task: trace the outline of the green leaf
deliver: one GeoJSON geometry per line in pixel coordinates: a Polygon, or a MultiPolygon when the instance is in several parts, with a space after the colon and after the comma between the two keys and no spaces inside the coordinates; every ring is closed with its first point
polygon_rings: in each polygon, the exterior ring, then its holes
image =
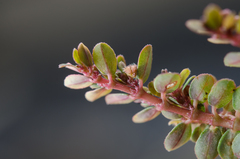
{"type": "Polygon", "coordinates": [[[77,63],[78,65],[82,65],[83,64],[79,57],[78,51],[75,47],[73,50],[73,58],[76,64],[77,63]]]}
{"type": "Polygon", "coordinates": [[[240,19],[238,19],[236,23],[235,29],[237,34],[240,34],[240,19]]]}
{"type": "Polygon", "coordinates": [[[201,74],[194,78],[190,85],[189,91],[189,95],[191,99],[196,100],[203,103],[207,100],[208,95],[212,87],[216,80],[217,79],[213,76],[209,74],[201,74]]]}
{"type": "Polygon", "coordinates": [[[125,59],[123,55],[118,55],[117,58],[117,65],[120,71],[123,72],[124,68],[126,67],[126,63],[125,59]]]}
{"type": "Polygon", "coordinates": [[[204,129],[204,126],[200,125],[200,126],[195,127],[192,132],[191,139],[191,141],[196,142],[198,139],[200,135],[204,129]]]}
{"type": "Polygon", "coordinates": [[[187,21],[186,22],[185,24],[187,28],[193,32],[197,33],[198,34],[204,34],[209,35],[212,33],[208,31],[205,27],[202,21],[201,20],[191,19],[187,21]]]}
{"type": "Polygon", "coordinates": [[[216,107],[217,108],[221,108],[225,106],[231,101],[234,89],[236,88],[236,86],[233,80],[227,79],[222,79],[218,81],[217,81],[213,86],[209,94],[208,99],[209,104],[216,107]]]}
{"type": "Polygon", "coordinates": [[[65,78],[64,83],[65,86],[72,89],[80,89],[88,87],[93,84],[91,83],[89,78],[82,75],[76,74],[72,74],[70,75],[69,75],[65,78]]]}
{"type": "Polygon", "coordinates": [[[85,94],[85,98],[89,101],[92,102],[108,94],[113,90],[111,89],[100,88],[98,89],[86,92],[85,94]]]}
{"type": "Polygon", "coordinates": [[[231,13],[230,13],[225,16],[224,17],[222,24],[223,29],[226,31],[233,28],[234,27],[236,22],[235,18],[235,14],[231,13]]]}
{"type": "Polygon", "coordinates": [[[141,51],[139,55],[137,69],[137,75],[139,79],[143,80],[143,82],[144,84],[147,80],[149,76],[151,71],[152,61],[152,45],[146,45],[141,51]]]}
{"type": "Polygon", "coordinates": [[[178,114],[172,112],[166,111],[162,111],[162,114],[165,118],[170,119],[180,119],[182,116],[178,114]]]}
{"type": "Polygon", "coordinates": [[[133,100],[133,99],[130,98],[129,95],[121,93],[112,93],[114,94],[110,94],[105,97],[105,100],[107,104],[128,104],[134,101],[133,100]]]}
{"type": "Polygon", "coordinates": [[[202,131],[200,127],[196,127],[193,131],[191,137],[191,141],[196,142],[200,135],[202,131]]]}
{"type": "Polygon", "coordinates": [[[132,121],[135,123],[143,123],[151,120],[157,117],[161,112],[156,110],[156,108],[151,106],[152,107],[148,107],[139,112],[132,117],[132,121]]]}
{"type": "Polygon", "coordinates": [[[240,52],[231,52],[227,54],[224,58],[224,65],[230,67],[240,67],[240,52]]]}
{"type": "Polygon", "coordinates": [[[194,75],[189,78],[188,79],[185,83],[182,88],[182,90],[183,92],[186,87],[191,81],[193,79],[197,76],[194,75]]]}
{"type": "Polygon", "coordinates": [[[181,80],[179,86],[180,88],[182,86],[190,74],[191,70],[190,72],[190,69],[186,68],[187,69],[183,69],[180,74],[181,78],[181,80]]]}
{"type": "Polygon", "coordinates": [[[217,30],[222,24],[222,18],[223,20],[221,13],[221,8],[218,6],[214,4],[209,4],[204,10],[203,17],[205,25],[209,28],[213,30],[217,30]]]}
{"type": "Polygon", "coordinates": [[[223,159],[237,159],[236,155],[235,157],[232,150],[232,142],[235,136],[235,133],[230,129],[228,129],[223,135],[219,141],[217,151],[218,149],[219,156],[223,159]]]}
{"type": "Polygon", "coordinates": [[[91,52],[89,50],[83,43],[80,43],[78,47],[78,55],[81,62],[88,67],[92,66],[93,64],[91,52]]]}
{"type": "Polygon", "coordinates": [[[172,151],[180,147],[189,141],[189,140],[191,136],[191,124],[180,123],[171,130],[166,137],[164,143],[165,149],[168,151],[172,151]]]}
{"type": "Polygon", "coordinates": [[[154,86],[155,90],[159,92],[160,93],[170,93],[174,91],[179,87],[180,81],[181,79],[179,74],[175,73],[161,73],[163,74],[159,74],[154,80],[154,86]]]}
{"type": "Polygon", "coordinates": [[[154,87],[153,81],[149,82],[148,86],[149,90],[151,93],[152,94],[159,97],[160,95],[161,94],[157,92],[154,87]]]}
{"type": "Polygon", "coordinates": [[[232,143],[232,150],[235,156],[239,158],[240,158],[240,131],[238,131],[237,134],[232,143]]]}
{"type": "Polygon", "coordinates": [[[240,86],[238,87],[237,87],[233,94],[232,103],[232,107],[233,105],[234,110],[240,111],[240,86]]]}
{"type": "Polygon", "coordinates": [[[195,145],[195,153],[198,159],[212,159],[216,158],[218,154],[217,149],[218,142],[221,137],[221,131],[217,126],[216,128],[210,127],[211,128],[206,128],[201,134],[198,139],[195,145]]]}
{"type": "Polygon", "coordinates": [[[99,43],[94,47],[93,52],[93,59],[96,66],[100,72],[104,75],[112,75],[114,78],[115,73],[117,69],[117,63],[116,56],[113,50],[108,44],[104,43],[99,43]]]}

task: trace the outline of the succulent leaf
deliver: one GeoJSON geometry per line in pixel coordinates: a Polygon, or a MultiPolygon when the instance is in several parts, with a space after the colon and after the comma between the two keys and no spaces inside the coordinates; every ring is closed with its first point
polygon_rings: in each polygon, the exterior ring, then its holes
{"type": "Polygon", "coordinates": [[[87,47],[82,43],[80,43],[78,47],[78,55],[79,59],[81,62],[82,63],[86,66],[89,67],[93,65],[92,57],[91,53],[87,47]]]}
{"type": "Polygon", "coordinates": [[[240,52],[231,52],[227,54],[224,58],[224,65],[230,67],[240,67],[240,52]]]}
{"type": "Polygon", "coordinates": [[[157,92],[162,93],[170,93],[174,91],[179,87],[180,81],[181,79],[179,74],[175,73],[161,73],[163,74],[159,74],[154,80],[154,87],[157,92]]]}
{"type": "Polygon", "coordinates": [[[231,40],[227,39],[212,37],[210,38],[207,39],[207,40],[212,43],[215,44],[231,44],[231,40]]]}
{"type": "Polygon", "coordinates": [[[232,107],[233,105],[234,110],[240,111],[240,86],[238,87],[237,87],[233,94],[232,103],[232,107]]]}
{"type": "Polygon", "coordinates": [[[167,151],[171,151],[175,150],[183,145],[188,142],[191,136],[191,124],[180,123],[171,130],[166,137],[164,143],[165,148],[167,151]]]}
{"type": "Polygon", "coordinates": [[[109,104],[128,104],[134,101],[133,100],[133,99],[130,98],[129,95],[121,93],[115,93],[111,94],[108,94],[105,98],[106,103],[109,104]]]}
{"type": "Polygon", "coordinates": [[[214,4],[209,4],[204,10],[203,16],[204,20],[204,24],[209,28],[213,30],[217,30],[222,24],[222,20],[223,18],[220,12],[221,12],[221,8],[218,6],[214,4]]]}
{"type": "Polygon", "coordinates": [[[108,94],[113,90],[111,89],[99,88],[91,91],[89,91],[85,93],[85,97],[88,101],[93,102],[98,99],[108,94]]]}
{"type": "Polygon", "coordinates": [[[208,31],[205,27],[202,21],[200,20],[195,19],[191,19],[187,21],[186,22],[185,24],[187,28],[193,32],[194,32],[198,34],[204,34],[209,35],[212,33],[208,31]]]}
{"type": "Polygon", "coordinates": [[[144,84],[147,80],[150,74],[152,65],[152,45],[146,45],[141,51],[139,55],[137,69],[137,75],[139,79],[143,80],[143,82],[144,84]]]}
{"type": "Polygon", "coordinates": [[[99,43],[97,44],[96,44],[93,50],[93,59],[96,66],[100,72],[104,75],[110,75],[114,77],[117,69],[117,63],[116,56],[113,50],[108,44],[104,43],[99,43]]]}
{"type": "Polygon", "coordinates": [[[211,128],[206,128],[201,134],[198,139],[195,145],[195,153],[198,159],[212,159],[216,158],[218,154],[217,149],[218,142],[221,137],[221,131],[217,126],[216,128],[210,127],[211,128]]]}
{"type": "Polygon", "coordinates": [[[157,92],[154,87],[153,81],[151,81],[150,83],[149,81],[148,88],[151,93],[152,94],[156,96],[160,96],[160,93],[157,92]]]}
{"type": "Polygon", "coordinates": [[[234,154],[232,150],[232,142],[235,136],[235,133],[230,129],[228,129],[223,135],[219,141],[218,146],[218,150],[217,148],[220,157],[223,159],[237,159],[237,158],[234,154]]]}
{"type": "Polygon", "coordinates": [[[213,76],[209,74],[201,74],[199,75],[193,79],[190,85],[189,91],[189,95],[191,99],[196,100],[203,103],[207,100],[208,95],[212,87],[216,80],[217,79],[213,76]]]}
{"type": "Polygon", "coordinates": [[[222,79],[218,81],[213,85],[213,86],[209,94],[208,99],[208,103],[211,105],[216,107],[217,108],[221,108],[225,106],[232,100],[232,96],[235,88],[236,88],[236,86],[233,80],[227,79],[222,79]]]}
{"type": "Polygon", "coordinates": [[[123,55],[118,55],[117,58],[117,65],[120,71],[123,72],[124,68],[126,67],[126,63],[125,59],[123,55]]]}
{"type": "Polygon", "coordinates": [[[135,123],[143,123],[151,120],[157,117],[161,112],[156,110],[157,109],[153,106],[149,107],[148,107],[139,112],[132,117],[132,121],[135,123]]]}
{"type": "Polygon", "coordinates": [[[166,111],[162,111],[162,114],[165,118],[170,119],[180,119],[182,116],[178,114],[172,112],[166,111]]]}
{"type": "Polygon", "coordinates": [[[181,78],[181,80],[179,86],[180,88],[182,86],[190,74],[191,70],[190,72],[190,69],[186,68],[187,69],[183,69],[180,74],[181,78]]]}
{"type": "Polygon", "coordinates": [[[72,74],[70,75],[69,75],[65,78],[64,83],[65,86],[72,89],[80,89],[88,87],[93,84],[91,83],[89,78],[79,74],[72,74]]]}
{"type": "Polygon", "coordinates": [[[240,131],[238,131],[237,134],[233,140],[232,145],[232,150],[234,154],[237,158],[240,158],[240,131]]]}

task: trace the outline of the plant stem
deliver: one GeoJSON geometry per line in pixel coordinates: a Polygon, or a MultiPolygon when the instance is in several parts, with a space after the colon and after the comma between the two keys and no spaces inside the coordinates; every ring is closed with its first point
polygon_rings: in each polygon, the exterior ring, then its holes
{"type": "MultiPolygon", "coordinates": [[[[219,126],[227,128],[233,129],[234,125],[234,120],[228,119],[230,118],[225,118],[219,117],[217,121],[216,119],[215,121],[214,116],[212,113],[208,113],[200,111],[198,111],[198,113],[194,119],[195,120],[191,120],[191,110],[183,108],[178,107],[169,103],[165,104],[161,108],[161,110],[172,112],[183,116],[184,118],[189,119],[191,123],[199,123],[199,124],[203,123],[208,124],[214,126],[219,126]]],[[[137,99],[140,99],[145,101],[155,106],[161,105],[163,102],[163,100],[157,97],[147,93],[142,89],[140,89],[141,93],[140,93],[134,88],[128,86],[116,81],[113,81],[112,89],[115,89],[129,94],[137,99]]],[[[108,84],[109,82],[110,81],[101,77],[96,83],[103,84],[108,84]]],[[[237,131],[240,130],[240,127],[235,127],[236,132],[237,131]]]]}

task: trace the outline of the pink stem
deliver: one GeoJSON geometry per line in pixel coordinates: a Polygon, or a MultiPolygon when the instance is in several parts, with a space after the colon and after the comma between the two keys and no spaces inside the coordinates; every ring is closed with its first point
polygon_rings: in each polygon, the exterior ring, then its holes
{"type": "MultiPolygon", "coordinates": [[[[113,81],[114,85],[113,83],[112,89],[115,89],[120,91],[125,92],[131,95],[137,99],[141,99],[151,104],[152,105],[158,106],[158,105],[162,104],[163,100],[157,97],[147,93],[142,89],[141,89],[137,92],[136,93],[136,89],[131,88],[125,85],[115,81],[113,81]]],[[[194,120],[189,121],[192,123],[203,123],[215,126],[219,126],[232,129],[234,128],[234,124],[235,120],[233,120],[226,118],[224,118],[218,117],[216,120],[213,114],[204,112],[198,111],[198,113],[194,119],[194,120]]],[[[163,110],[175,113],[183,116],[184,118],[189,119],[191,118],[191,110],[186,109],[175,106],[169,103],[164,105],[162,108],[161,106],[161,110],[163,110]]],[[[110,82],[106,79],[102,78],[98,80],[97,83],[106,84],[110,82]]],[[[236,127],[235,130],[240,130],[240,127],[236,127]]]]}

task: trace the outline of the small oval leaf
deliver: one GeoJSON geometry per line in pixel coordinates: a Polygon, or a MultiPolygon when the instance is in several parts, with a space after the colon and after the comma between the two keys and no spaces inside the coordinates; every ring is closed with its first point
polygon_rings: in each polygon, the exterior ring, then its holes
{"type": "Polygon", "coordinates": [[[78,55],[81,62],[88,67],[92,66],[93,64],[91,52],[89,50],[83,43],[80,43],[78,47],[78,55]]]}
{"type": "Polygon", "coordinates": [[[222,24],[222,18],[223,20],[221,13],[221,8],[218,6],[214,4],[209,4],[204,10],[203,17],[205,25],[209,28],[213,30],[217,30],[222,24]]]}
{"type": "Polygon", "coordinates": [[[189,141],[189,140],[191,136],[191,124],[180,123],[171,130],[166,137],[164,143],[165,149],[168,151],[172,151],[180,147],[189,141]]]}
{"type": "Polygon", "coordinates": [[[181,78],[181,80],[179,86],[180,88],[182,86],[190,74],[191,70],[190,72],[190,69],[186,68],[187,69],[183,69],[180,74],[181,78]]]}
{"type": "Polygon", "coordinates": [[[214,37],[210,38],[207,39],[207,40],[212,43],[215,44],[231,44],[231,40],[227,39],[218,38],[214,37]]]}
{"type": "Polygon", "coordinates": [[[232,102],[232,106],[234,109],[235,110],[240,111],[240,86],[238,87],[237,87],[233,94],[232,102]]]}
{"type": "Polygon", "coordinates": [[[184,84],[182,88],[182,93],[184,90],[188,85],[191,81],[192,80],[197,76],[194,75],[189,78],[188,79],[184,84]]]}
{"type": "Polygon", "coordinates": [[[161,112],[156,110],[156,108],[151,106],[152,107],[148,107],[139,112],[133,116],[132,121],[135,123],[143,123],[151,120],[157,117],[161,112]]]}
{"type": "Polygon", "coordinates": [[[234,139],[233,138],[232,146],[232,150],[235,156],[239,158],[240,158],[240,131],[236,132],[238,133],[234,139]]]}
{"type": "Polygon", "coordinates": [[[85,98],[89,101],[92,102],[108,94],[113,90],[111,89],[100,88],[98,89],[86,92],[85,94],[85,98]]]}
{"type": "Polygon", "coordinates": [[[162,111],[162,114],[165,118],[170,119],[180,119],[182,116],[178,114],[172,112],[166,111],[162,111]]]}
{"type": "Polygon", "coordinates": [[[240,67],[240,52],[231,52],[227,54],[224,58],[224,65],[230,67],[240,67]]]}
{"type": "Polygon", "coordinates": [[[154,80],[154,86],[155,90],[159,92],[160,93],[170,93],[174,91],[179,87],[180,81],[181,79],[179,74],[175,73],[161,73],[163,74],[159,74],[154,80]]]}
{"type": "Polygon", "coordinates": [[[223,29],[226,31],[230,29],[234,28],[236,22],[235,18],[235,14],[234,13],[230,13],[225,16],[224,17],[222,24],[223,29]]]}
{"type": "Polygon", "coordinates": [[[100,72],[104,75],[110,75],[114,76],[117,69],[117,63],[116,56],[113,50],[108,44],[104,43],[99,43],[97,44],[96,44],[93,50],[93,59],[96,66],[100,72]]]}
{"type": "Polygon", "coordinates": [[[105,100],[107,104],[128,104],[134,101],[133,100],[133,99],[130,98],[129,95],[121,93],[112,93],[114,94],[110,94],[105,97],[105,100]]]}
{"type": "Polygon", "coordinates": [[[117,65],[120,71],[123,72],[124,68],[126,67],[126,63],[125,59],[123,55],[118,55],[117,58],[117,65]]]}
{"type": "Polygon", "coordinates": [[[232,100],[232,96],[235,88],[236,88],[236,86],[233,80],[227,79],[222,79],[218,81],[213,85],[213,86],[209,94],[208,99],[209,104],[216,107],[217,108],[221,108],[225,106],[232,100]]]}
{"type": "Polygon", "coordinates": [[[195,145],[195,153],[198,159],[212,159],[216,158],[218,154],[217,149],[218,142],[221,137],[221,130],[217,127],[213,129],[211,126],[210,128],[206,128],[201,134],[198,139],[195,145]]]}
{"type": "Polygon", "coordinates": [[[159,97],[160,95],[161,94],[157,92],[154,87],[153,81],[151,81],[150,83],[149,81],[148,88],[151,93],[152,94],[159,97]]]}
{"type": "Polygon", "coordinates": [[[205,27],[202,21],[200,20],[195,19],[191,19],[187,21],[186,22],[185,24],[187,28],[193,32],[197,33],[198,34],[202,34],[209,35],[212,33],[208,31],[205,27]]]}
{"type": "Polygon", "coordinates": [[[190,85],[189,91],[189,95],[191,99],[196,100],[203,103],[207,100],[208,95],[212,87],[216,80],[217,79],[213,76],[209,74],[201,74],[199,75],[193,79],[190,85]]]}
{"type": "Polygon", "coordinates": [[[75,48],[74,47],[72,55],[74,60],[76,64],[81,65],[82,65],[82,62],[79,57],[78,50],[75,48]]]}
{"type": "Polygon", "coordinates": [[[137,75],[139,79],[143,80],[143,82],[144,84],[147,80],[149,76],[151,71],[152,61],[152,45],[146,45],[141,51],[139,55],[137,69],[137,75]]]}
{"type": "Polygon", "coordinates": [[[200,126],[199,126],[195,128],[194,128],[193,132],[192,130],[191,141],[196,142],[198,139],[203,130],[202,130],[200,126]]]}
{"type": "Polygon", "coordinates": [[[64,83],[65,86],[72,89],[80,89],[88,87],[92,85],[92,83],[91,83],[89,78],[82,75],[76,74],[73,74],[69,75],[65,78],[64,83]]]}
{"type": "Polygon", "coordinates": [[[218,146],[218,150],[217,148],[220,157],[223,159],[237,159],[236,155],[235,157],[232,150],[232,142],[235,136],[235,133],[230,129],[228,129],[223,135],[219,141],[218,146]]]}

